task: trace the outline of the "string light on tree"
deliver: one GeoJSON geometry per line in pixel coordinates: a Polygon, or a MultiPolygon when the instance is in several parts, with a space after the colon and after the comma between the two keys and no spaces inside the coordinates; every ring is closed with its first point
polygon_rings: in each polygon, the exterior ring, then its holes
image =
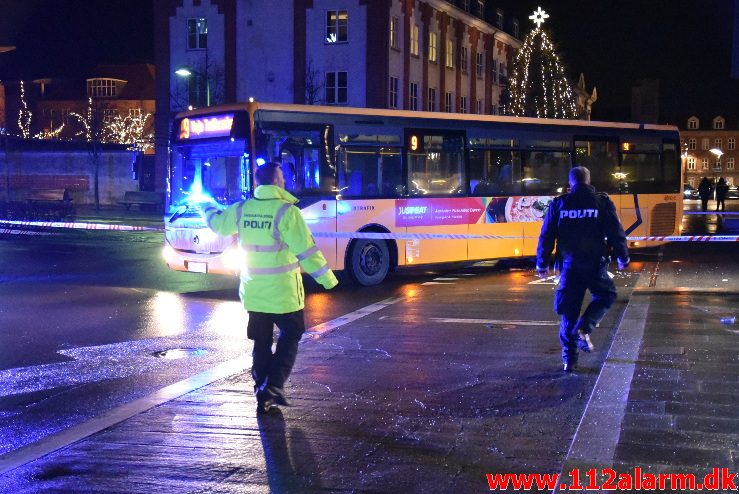
{"type": "Polygon", "coordinates": [[[536,26],[527,36],[513,63],[513,75],[509,82],[509,101],[505,110],[508,115],[544,118],[573,119],[577,116],[576,104],[568,81],[565,75],[565,70],[547,34],[541,27],[549,15],[539,7],[529,18],[536,26]]]}
{"type": "Polygon", "coordinates": [[[22,137],[26,139],[31,138],[31,124],[33,115],[29,109],[26,101],[25,86],[24,81],[20,80],[20,89],[21,103],[22,107],[19,111],[18,118],[18,126],[22,137]]]}

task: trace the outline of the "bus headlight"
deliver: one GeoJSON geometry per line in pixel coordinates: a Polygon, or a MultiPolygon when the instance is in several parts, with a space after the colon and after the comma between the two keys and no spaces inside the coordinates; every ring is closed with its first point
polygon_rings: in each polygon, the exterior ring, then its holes
{"type": "Polygon", "coordinates": [[[245,265],[246,259],[246,252],[238,246],[232,246],[225,250],[222,255],[222,261],[225,268],[236,273],[240,272],[245,265]]]}
{"type": "Polygon", "coordinates": [[[171,260],[175,258],[176,254],[175,250],[169,245],[165,245],[163,249],[162,250],[162,256],[167,263],[169,264],[171,260]]]}

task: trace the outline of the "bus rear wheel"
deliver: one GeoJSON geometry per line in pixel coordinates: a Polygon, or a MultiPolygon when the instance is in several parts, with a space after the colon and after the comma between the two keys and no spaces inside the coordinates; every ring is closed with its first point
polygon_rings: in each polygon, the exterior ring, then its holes
{"type": "Polygon", "coordinates": [[[387,275],[390,268],[390,253],[386,242],[382,240],[367,239],[359,239],[354,242],[349,250],[347,266],[353,279],[359,284],[365,286],[375,285],[381,283],[387,275]]]}

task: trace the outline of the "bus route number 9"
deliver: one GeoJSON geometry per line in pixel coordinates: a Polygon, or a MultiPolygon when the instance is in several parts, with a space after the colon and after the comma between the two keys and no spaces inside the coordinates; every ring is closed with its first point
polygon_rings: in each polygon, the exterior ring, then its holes
{"type": "Polygon", "coordinates": [[[408,148],[410,152],[418,153],[422,153],[424,150],[424,143],[423,136],[415,133],[409,133],[407,141],[408,148]]]}

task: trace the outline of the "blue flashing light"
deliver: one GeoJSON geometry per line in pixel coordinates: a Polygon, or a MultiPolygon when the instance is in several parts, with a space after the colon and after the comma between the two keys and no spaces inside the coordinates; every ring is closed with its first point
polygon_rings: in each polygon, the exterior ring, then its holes
{"type": "Polygon", "coordinates": [[[338,201],[337,206],[337,213],[340,214],[345,214],[350,212],[351,211],[351,207],[349,203],[345,201],[338,201]]]}
{"type": "Polygon", "coordinates": [[[265,158],[259,157],[254,161],[256,162],[257,166],[261,166],[265,164],[266,162],[265,158]]]}

